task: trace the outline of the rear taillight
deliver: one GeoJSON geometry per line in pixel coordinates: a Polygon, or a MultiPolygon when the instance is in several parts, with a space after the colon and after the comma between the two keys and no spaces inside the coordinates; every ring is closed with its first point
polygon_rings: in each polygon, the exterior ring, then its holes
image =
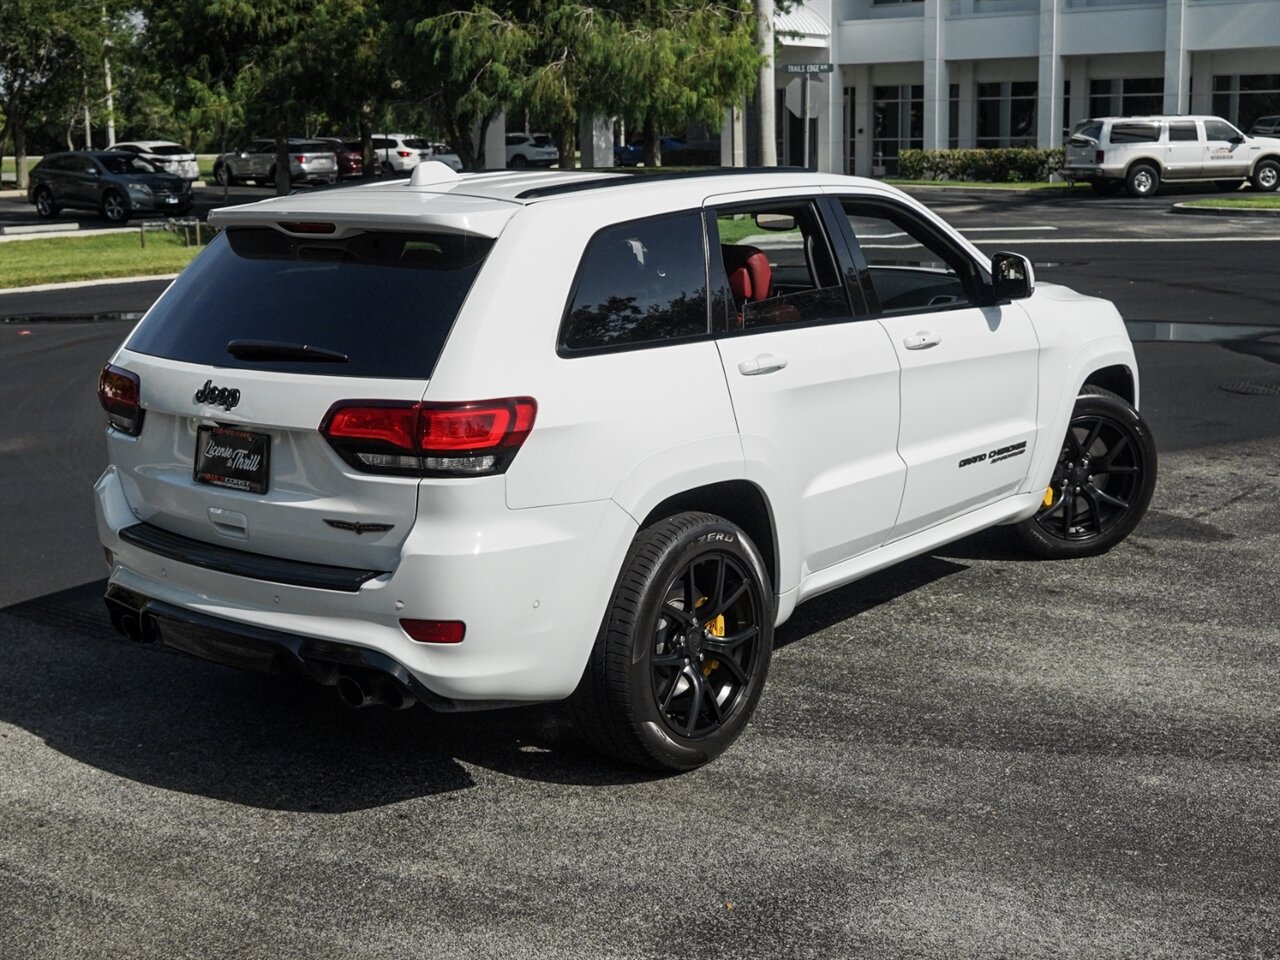
{"type": "Polygon", "coordinates": [[[306,160],[306,155],[296,155],[293,159],[300,164],[304,163],[306,160]]]}
{"type": "Polygon", "coordinates": [[[412,153],[409,151],[400,150],[396,152],[400,157],[405,158],[412,156],[412,153]]]}
{"type": "Polygon", "coordinates": [[[108,422],[111,427],[129,436],[138,436],[141,430],[144,412],[140,405],[140,380],[139,375],[107,363],[102,369],[98,383],[98,396],[101,405],[108,415],[108,422]]]}
{"type": "Polygon", "coordinates": [[[333,405],[319,428],[338,454],[351,466],[366,472],[413,476],[461,477],[500,474],[506,470],[533,427],[537,404],[532,398],[522,397],[464,403],[345,401],[333,405]]]}
{"type": "Polygon", "coordinates": [[[1094,157],[1094,162],[1101,165],[1104,161],[1105,152],[1102,150],[1096,150],[1094,157]]]}

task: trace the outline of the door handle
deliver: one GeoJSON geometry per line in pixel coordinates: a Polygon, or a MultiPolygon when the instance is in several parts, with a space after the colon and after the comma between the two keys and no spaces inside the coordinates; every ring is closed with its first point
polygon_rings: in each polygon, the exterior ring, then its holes
{"type": "Polygon", "coordinates": [[[941,336],[927,331],[919,331],[917,334],[904,338],[903,342],[906,349],[911,350],[918,350],[930,348],[941,343],[941,336]]]}
{"type": "Polygon", "coordinates": [[[741,374],[745,376],[753,376],[775,372],[786,367],[789,362],[788,358],[775,356],[771,354],[761,354],[754,358],[742,361],[737,365],[741,374]]]}

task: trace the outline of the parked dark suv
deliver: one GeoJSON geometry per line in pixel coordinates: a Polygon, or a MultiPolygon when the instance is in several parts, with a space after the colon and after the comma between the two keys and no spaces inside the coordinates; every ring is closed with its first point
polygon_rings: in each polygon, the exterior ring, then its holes
{"type": "Polygon", "coordinates": [[[151,212],[185,214],[191,205],[190,183],[181,177],[162,171],[145,159],[122,152],[99,152],[77,151],[47,155],[32,171],[28,192],[29,201],[34,204],[41,219],[55,217],[63,207],[98,210],[111,222],[123,222],[136,213],[151,212]]]}

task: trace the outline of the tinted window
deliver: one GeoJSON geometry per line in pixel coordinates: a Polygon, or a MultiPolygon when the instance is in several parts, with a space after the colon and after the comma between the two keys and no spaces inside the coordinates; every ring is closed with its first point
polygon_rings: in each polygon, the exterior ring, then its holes
{"type": "Polygon", "coordinates": [[[1169,124],[1169,140],[1174,142],[1179,141],[1198,141],[1198,135],[1197,128],[1194,121],[1171,121],[1169,124]]]}
{"type": "Polygon", "coordinates": [[[318,141],[309,141],[291,145],[291,150],[299,150],[304,153],[330,153],[334,151],[335,144],[318,141]]]}
{"type": "Polygon", "coordinates": [[[1221,120],[1205,120],[1205,132],[1207,140],[1228,141],[1239,136],[1238,131],[1229,124],[1221,120]]]}
{"type": "Polygon", "coordinates": [[[392,146],[392,142],[385,138],[372,138],[371,143],[374,150],[382,150],[390,148],[392,146]]]}
{"type": "Polygon", "coordinates": [[[843,206],[853,233],[867,265],[867,271],[881,310],[886,313],[919,312],[972,304],[978,299],[977,277],[974,264],[967,256],[936,235],[932,229],[908,210],[884,204],[845,200],[843,206]]]}
{"type": "Polygon", "coordinates": [[[828,243],[811,202],[803,201],[738,207],[715,211],[720,249],[735,311],[735,327],[746,329],[763,329],[791,324],[850,318],[848,299],[833,261],[828,243]]]}
{"type": "Polygon", "coordinates": [[[522,135],[506,135],[506,146],[515,146],[523,144],[526,138],[522,135]]]}
{"type": "Polygon", "coordinates": [[[140,157],[126,154],[106,154],[98,157],[98,161],[109,173],[118,175],[133,174],[147,174],[159,172],[155,165],[140,157]]]}
{"type": "Polygon", "coordinates": [[[701,215],[691,212],[627,223],[602,230],[592,238],[584,254],[573,299],[562,326],[561,345],[565,351],[600,350],[633,344],[672,341],[708,333],[707,279],[701,215]]]}
{"type": "Polygon", "coordinates": [[[148,148],[147,152],[161,156],[172,156],[187,155],[192,152],[184,147],[174,144],[166,145],[162,144],[148,148]]]}
{"type": "Polygon", "coordinates": [[[1115,123],[1111,129],[1110,139],[1112,143],[1143,142],[1153,142],[1159,140],[1159,127],[1153,124],[1139,123],[1115,123]]]}
{"type": "Polygon", "coordinates": [[[416,150],[425,150],[429,148],[429,144],[426,140],[417,138],[404,139],[403,144],[406,148],[416,150]]]}
{"type": "Polygon", "coordinates": [[[450,234],[404,233],[366,233],[340,240],[294,238],[271,228],[231,228],[218,237],[179,277],[131,337],[128,349],[170,359],[224,367],[412,379],[429,377],[458,312],[493,242],[488,238],[450,234]],[[349,363],[239,360],[227,353],[227,343],[237,338],[311,345],[348,355],[349,363]]]}

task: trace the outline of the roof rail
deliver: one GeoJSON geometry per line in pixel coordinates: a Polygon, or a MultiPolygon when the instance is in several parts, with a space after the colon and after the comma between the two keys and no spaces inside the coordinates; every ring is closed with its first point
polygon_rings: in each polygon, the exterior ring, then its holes
{"type": "Polygon", "coordinates": [[[655,172],[644,170],[621,170],[615,167],[587,168],[591,172],[618,174],[613,177],[583,180],[530,188],[517,194],[515,200],[536,199],[571,193],[645,182],[686,180],[728,175],[786,173],[812,173],[802,167],[754,167],[742,168],[710,167],[698,170],[664,171],[660,168],[652,168],[655,172]]]}

